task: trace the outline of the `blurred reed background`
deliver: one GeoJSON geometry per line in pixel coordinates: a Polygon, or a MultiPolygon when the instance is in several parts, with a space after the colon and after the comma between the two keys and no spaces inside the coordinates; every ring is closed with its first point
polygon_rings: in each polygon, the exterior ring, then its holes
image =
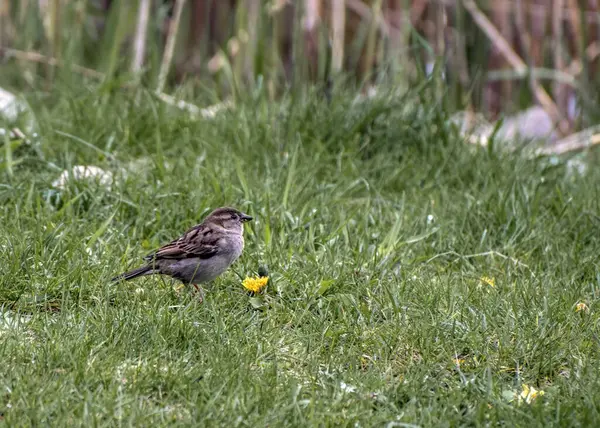
{"type": "Polygon", "coordinates": [[[178,97],[194,99],[207,90],[222,101],[243,91],[264,88],[272,98],[310,82],[320,84],[326,89],[340,81],[365,93],[383,83],[405,88],[425,77],[436,80],[442,101],[450,111],[465,110],[483,113],[489,120],[538,104],[564,136],[598,122],[600,31],[599,0],[412,0],[0,0],[0,42],[3,64],[18,64],[2,75],[39,90],[76,75],[122,86],[141,83],[163,94],[179,83],[178,97]]]}

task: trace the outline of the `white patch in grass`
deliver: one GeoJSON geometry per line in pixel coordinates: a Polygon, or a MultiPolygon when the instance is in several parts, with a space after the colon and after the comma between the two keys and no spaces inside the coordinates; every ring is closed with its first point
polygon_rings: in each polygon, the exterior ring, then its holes
{"type": "Polygon", "coordinates": [[[13,94],[1,88],[0,89],[0,113],[6,119],[10,121],[16,121],[18,117],[21,112],[26,110],[26,108],[22,102],[13,94]]]}
{"type": "MultiPolygon", "coordinates": [[[[21,115],[26,119],[23,128],[26,133],[31,135],[35,138],[37,138],[37,133],[33,133],[36,126],[33,115],[32,115],[28,105],[25,100],[0,87],[0,114],[7,122],[15,122],[21,115]]],[[[12,138],[22,138],[23,136],[22,132],[11,131],[0,127],[0,132],[4,135],[8,134],[12,138]]]]}
{"type": "Polygon", "coordinates": [[[570,159],[566,162],[567,174],[569,176],[577,175],[582,176],[586,175],[588,168],[588,164],[582,159],[572,158],[574,159],[570,159]]]}
{"type": "Polygon", "coordinates": [[[356,392],[356,387],[352,385],[347,384],[343,381],[341,381],[340,384],[340,388],[343,392],[348,393],[352,393],[356,392]]]}
{"type": "Polygon", "coordinates": [[[113,182],[113,178],[112,173],[95,166],[82,165],[78,165],[69,170],[64,170],[57,179],[53,181],[52,186],[59,189],[65,189],[69,180],[92,180],[105,187],[110,188],[113,182]]]}
{"type": "Polygon", "coordinates": [[[19,337],[23,337],[29,341],[33,341],[33,333],[24,327],[31,321],[32,315],[22,314],[8,310],[5,311],[0,308],[0,338],[11,333],[18,333],[19,337]]]}

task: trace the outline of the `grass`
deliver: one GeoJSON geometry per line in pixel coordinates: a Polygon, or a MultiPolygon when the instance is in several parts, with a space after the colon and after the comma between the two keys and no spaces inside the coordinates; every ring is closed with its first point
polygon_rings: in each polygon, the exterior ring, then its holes
{"type": "Polygon", "coordinates": [[[1,157],[0,294],[4,317],[0,327],[0,410],[3,424],[11,426],[203,425],[208,426],[434,426],[481,425],[534,426],[594,426],[600,419],[599,333],[600,171],[592,166],[584,176],[572,173],[564,160],[537,159],[467,146],[451,127],[427,84],[401,97],[391,95],[357,103],[343,90],[335,91],[330,103],[311,92],[270,103],[260,90],[214,120],[191,118],[162,104],[147,93],[114,93],[110,85],[58,88],[49,94],[28,94],[40,137],[29,144],[4,146],[1,157]],[[108,281],[113,275],[139,264],[143,255],[197,223],[212,208],[226,204],[242,208],[257,219],[246,230],[246,252],[233,268],[210,286],[204,303],[174,291],[175,283],[158,276],[116,286],[108,281]],[[95,165],[113,173],[116,181],[110,189],[93,182],[72,182],[61,192],[50,186],[62,169],[78,164],[95,165]],[[271,280],[260,305],[243,290],[240,279],[254,274],[262,264],[268,266],[271,280]],[[525,384],[545,392],[529,404],[512,400],[525,384]],[[585,302],[589,310],[575,311],[579,302],[585,302]],[[485,276],[495,279],[493,287],[481,280],[485,276]]]}

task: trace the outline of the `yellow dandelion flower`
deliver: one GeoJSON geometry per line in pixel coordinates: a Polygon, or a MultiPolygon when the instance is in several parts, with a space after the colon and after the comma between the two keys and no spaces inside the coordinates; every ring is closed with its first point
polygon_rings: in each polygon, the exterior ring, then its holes
{"type": "Polygon", "coordinates": [[[494,278],[489,277],[485,276],[482,276],[480,279],[481,282],[488,285],[493,288],[494,286],[495,288],[495,282],[494,278]]]}
{"type": "Polygon", "coordinates": [[[267,284],[269,277],[265,276],[266,277],[258,277],[250,278],[252,277],[247,277],[243,280],[242,285],[248,290],[254,293],[260,292],[267,284]]]}
{"type": "Polygon", "coordinates": [[[580,302],[576,304],[575,311],[577,312],[584,311],[588,311],[589,309],[589,307],[584,302],[580,302]]]}
{"type": "Polygon", "coordinates": [[[537,390],[533,387],[523,384],[522,387],[522,391],[517,398],[518,403],[524,402],[529,404],[536,398],[544,395],[544,391],[537,390]]]}

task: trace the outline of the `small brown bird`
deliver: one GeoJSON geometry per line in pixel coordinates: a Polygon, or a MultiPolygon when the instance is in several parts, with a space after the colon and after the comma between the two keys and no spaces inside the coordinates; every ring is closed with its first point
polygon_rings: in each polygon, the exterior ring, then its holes
{"type": "Polygon", "coordinates": [[[191,228],[179,238],[167,244],[145,257],[146,265],[116,276],[112,281],[129,280],[145,275],[158,274],[170,276],[187,284],[193,284],[197,291],[201,291],[198,284],[212,281],[228,269],[241,255],[244,247],[243,228],[243,223],[250,221],[252,217],[233,208],[227,207],[221,207],[209,214],[202,223],[191,228]]]}

